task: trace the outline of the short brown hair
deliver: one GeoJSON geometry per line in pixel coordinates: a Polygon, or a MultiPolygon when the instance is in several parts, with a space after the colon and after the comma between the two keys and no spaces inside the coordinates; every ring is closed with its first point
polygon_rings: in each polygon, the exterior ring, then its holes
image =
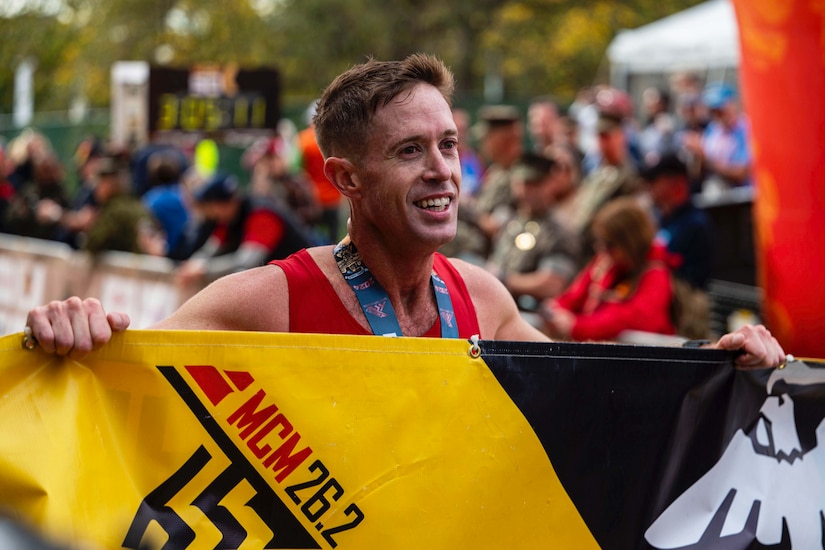
{"type": "Polygon", "coordinates": [[[367,138],[371,120],[378,107],[387,105],[401,93],[407,92],[420,83],[427,83],[437,88],[451,107],[454,88],[454,78],[452,73],[441,60],[433,56],[419,53],[408,56],[403,61],[376,61],[371,57],[364,63],[355,66],[338,76],[326,89],[319,100],[314,120],[316,136],[321,150],[325,158],[331,156],[361,156],[367,138]]]}

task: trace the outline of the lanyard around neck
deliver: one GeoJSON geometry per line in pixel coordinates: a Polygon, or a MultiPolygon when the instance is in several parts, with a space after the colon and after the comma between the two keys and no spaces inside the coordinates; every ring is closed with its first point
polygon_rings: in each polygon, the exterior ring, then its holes
{"type": "MultiPolygon", "coordinates": [[[[347,235],[334,249],[334,255],[340,271],[355,293],[357,298],[374,334],[388,336],[403,336],[395,311],[386,292],[364,263],[354,244],[347,235]]],[[[431,282],[439,311],[442,338],[459,338],[457,326],[449,291],[443,280],[433,271],[431,275],[431,282]]]]}

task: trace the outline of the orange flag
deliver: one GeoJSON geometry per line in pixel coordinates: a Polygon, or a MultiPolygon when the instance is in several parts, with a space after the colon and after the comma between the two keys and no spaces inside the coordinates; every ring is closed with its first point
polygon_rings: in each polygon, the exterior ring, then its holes
{"type": "Polygon", "coordinates": [[[765,291],[764,314],[769,327],[788,352],[812,357],[825,356],[825,316],[820,309],[825,302],[825,285],[822,280],[825,269],[825,229],[822,216],[825,210],[825,103],[822,99],[825,89],[825,4],[809,0],[734,0],[741,46],[741,75],[744,104],[751,121],[755,168],[756,196],[754,206],[759,283],[765,291]]]}

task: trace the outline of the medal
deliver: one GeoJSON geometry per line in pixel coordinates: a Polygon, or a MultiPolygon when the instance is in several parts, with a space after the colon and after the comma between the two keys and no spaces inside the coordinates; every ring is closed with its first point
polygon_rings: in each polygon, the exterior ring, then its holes
{"type": "MultiPolygon", "coordinates": [[[[403,336],[394,309],[386,292],[377,280],[372,275],[362,260],[359,252],[348,236],[335,247],[333,253],[340,271],[353,290],[374,334],[388,336],[403,336]]],[[[439,311],[442,338],[458,338],[459,336],[449,291],[444,281],[433,271],[431,275],[431,283],[439,311]]]]}

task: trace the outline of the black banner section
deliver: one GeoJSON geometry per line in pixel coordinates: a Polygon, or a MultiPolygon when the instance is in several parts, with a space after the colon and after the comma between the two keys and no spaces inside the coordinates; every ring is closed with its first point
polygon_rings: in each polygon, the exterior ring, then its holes
{"type": "Polygon", "coordinates": [[[599,544],[605,549],[690,548],[819,548],[823,546],[823,485],[815,465],[824,463],[816,432],[825,436],[825,368],[800,362],[784,370],[735,370],[730,353],[718,350],[565,343],[542,344],[481,341],[482,357],[532,426],[569,495],[599,544]],[[817,485],[794,490],[804,477],[817,485]]]}

